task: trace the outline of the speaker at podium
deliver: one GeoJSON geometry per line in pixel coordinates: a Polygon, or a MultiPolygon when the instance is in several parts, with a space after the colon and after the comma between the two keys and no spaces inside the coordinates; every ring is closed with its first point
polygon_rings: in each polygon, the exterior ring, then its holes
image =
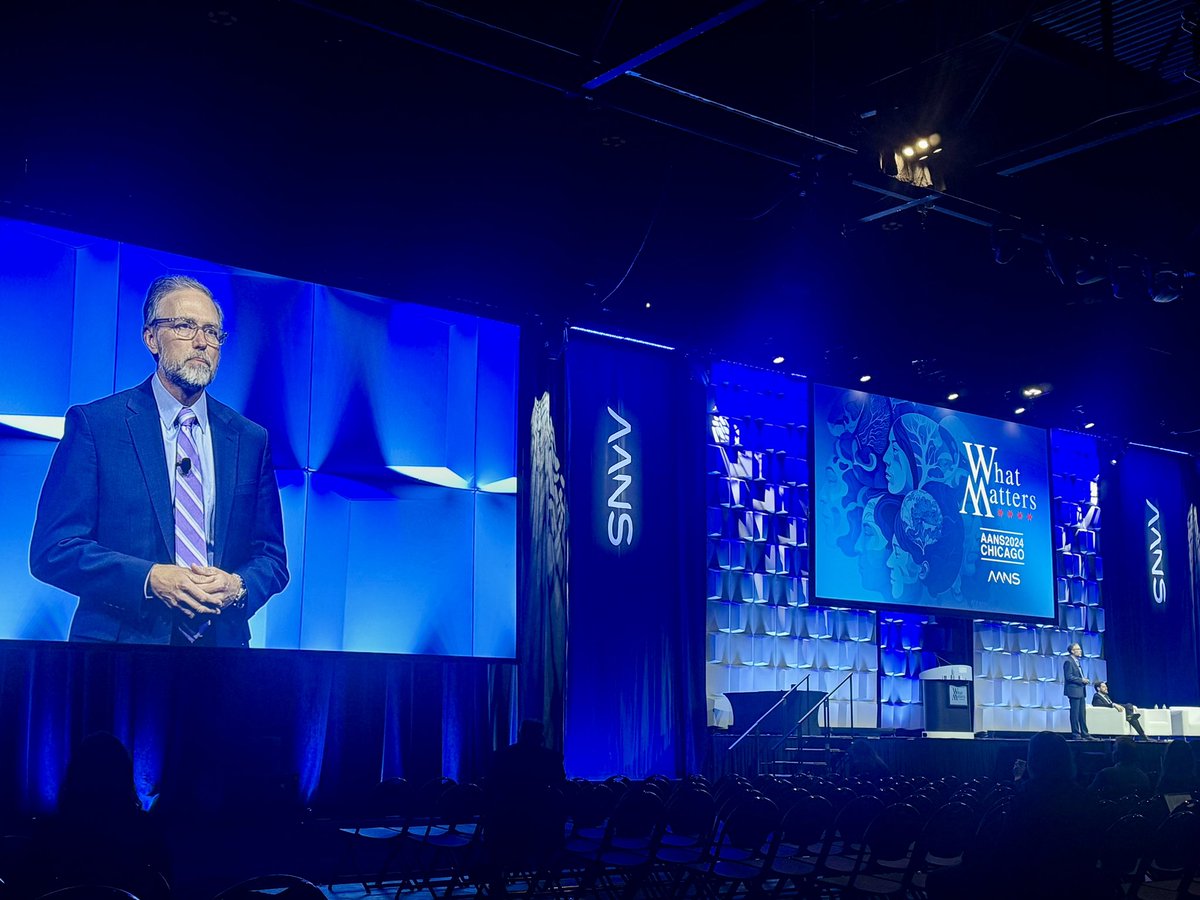
{"type": "Polygon", "coordinates": [[[973,670],[969,665],[943,665],[920,672],[918,677],[921,684],[925,718],[926,736],[941,737],[973,737],[973,670]]]}

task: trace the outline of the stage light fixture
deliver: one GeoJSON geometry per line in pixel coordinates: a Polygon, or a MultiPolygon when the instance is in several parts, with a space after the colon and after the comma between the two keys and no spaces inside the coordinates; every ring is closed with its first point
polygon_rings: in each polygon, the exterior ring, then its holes
{"type": "Polygon", "coordinates": [[[1181,296],[1183,289],[1183,277],[1179,272],[1167,267],[1162,267],[1153,275],[1152,300],[1157,303],[1166,303],[1173,302],[1181,296]]]}
{"type": "Polygon", "coordinates": [[[866,383],[872,380],[872,376],[869,374],[865,374],[859,377],[860,383],[866,383]]]}
{"type": "Polygon", "coordinates": [[[1095,423],[1090,421],[1084,424],[1083,428],[1089,430],[1095,427],[1095,423]]]}
{"type": "Polygon", "coordinates": [[[930,145],[929,141],[925,137],[916,142],[916,148],[923,151],[929,149],[930,145]]]}
{"type": "Polygon", "coordinates": [[[1001,265],[1006,265],[1014,259],[1019,249],[1021,235],[1016,230],[1010,227],[997,225],[992,227],[991,234],[991,244],[995,262],[1001,265]]]}
{"type": "Polygon", "coordinates": [[[1014,415],[1023,415],[1026,411],[1025,407],[1018,407],[1014,409],[1014,415]]]}
{"type": "Polygon", "coordinates": [[[901,151],[904,157],[910,158],[914,156],[915,152],[913,147],[909,146],[905,146],[901,151]]]}
{"type": "Polygon", "coordinates": [[[1089,247],[1084,241],[1084,246],[1075,266],[1075,281],[1077,285],[1082,286],[1093,284],[1103,280],[1106,276],[1103,248],[1095,247],[1089,247]]]}
{"type": "Polygon", "coordinates": [[[1023,389],[1022,394],[1027,398],[1035,398],[1041,396],[1044,392],[1043,388],[1036,386],[1030,386],[1023,389]]]}
{"type": "Polygon", "coordinates": [[[1150,295],[1150,286],[1145,260],[1130,254],[1125,254],[1113,258],[1110,262],[1111,269],[1110,275],[1113,298],[1120,301],[1142,301],[1150,295]]]}
{"type": "Polygon", "coordinates": [[[952,392],[948,394],[946,399],[951,402],[958,400],[961,395],[957,392],[952,392]]]}
{"type": "Polygon", "coordinates": [[[779,355],[773,358],[773,363],[777,365],[783,364],[785,361],[785,356],[779,355]]]}
{"type": "Polygon", "coordinates": [[[652,305],[650,300],[645,302],[645,307],[646,309],[650,309],[652,305]]]}

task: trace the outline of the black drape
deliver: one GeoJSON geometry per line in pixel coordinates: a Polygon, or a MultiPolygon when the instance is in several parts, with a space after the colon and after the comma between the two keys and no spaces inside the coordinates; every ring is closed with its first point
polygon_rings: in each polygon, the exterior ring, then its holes
{"type": "Polygon", "coordinates": [[[52,810],[70,752],[89,732],[112,731],[132,752],[139,792],[146,801],[157,795],[167,811],[220,814],[233,810],[297,811],[305,805],[330,811],[355,805],[383,776],[400,775],[418,783],[444,774],[464,781],[482,776],[493,746],[493,685],[512,681],[513,663],[466,659],[406,658],[296,651],[181,650],[167,647],[113,647],[92,645],[0,643],[0,814],[7,820],[52,810]]]}

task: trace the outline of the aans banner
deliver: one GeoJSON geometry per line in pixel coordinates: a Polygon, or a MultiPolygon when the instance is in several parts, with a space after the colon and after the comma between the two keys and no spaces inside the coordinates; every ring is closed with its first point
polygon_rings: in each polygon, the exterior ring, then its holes
{"type": "Polygon", "coordinates": [[[1189,457],[1134,445],[1102,474],[1102,511],[1101,550],[1104,561],[1103,599],[1106,610],[1105,653],[1109,663],[1110,693],[1120,702],[1127,700],[1136,705],[1200,705],[1200,667],[1198,663],[1196,595],[1189,568],[1188,510],[1198,501],[1194,463],[1189,457]]]}
{"type": "Polygon", "coordinates": [[[570,544],[565,752],[568,775],[599,778],[619,772],[635,777],[656,773],[681,774],[690,770],[704,725],[703,639],[703,580],[703,485],[704,411],[702,390],[690,379],[681,353],[572,329],[566,351],[568,440],[567,469],[570,544]]]}

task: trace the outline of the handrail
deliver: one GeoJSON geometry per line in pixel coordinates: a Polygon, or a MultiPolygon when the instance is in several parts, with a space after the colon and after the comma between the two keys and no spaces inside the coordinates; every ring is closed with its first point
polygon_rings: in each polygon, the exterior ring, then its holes
{"type": "Polygon", "coordinates": [[[755,731],[760,724],[793,693],[802,685],[807,683],[812,674],[810,672],[802,681],[795,684],[787,691],[765,712],[745,731],[729,746],[728,751],[732,751],[741,741],[755,731]]]}
{"type": "MultiPolygon", "coordinates": [[[[785,742],[791,738],[794,734],[814,712],[823,707],[826,711],[826,729],[829,729],[828,718],[828,703],[831,698],[855,673],[851,669],[835,688],[829,691],[808,710],[796,723],[771,749],[772,754],[785,742]]],[[[807,682],[808,675],[805,679],[807,682]]]]}

